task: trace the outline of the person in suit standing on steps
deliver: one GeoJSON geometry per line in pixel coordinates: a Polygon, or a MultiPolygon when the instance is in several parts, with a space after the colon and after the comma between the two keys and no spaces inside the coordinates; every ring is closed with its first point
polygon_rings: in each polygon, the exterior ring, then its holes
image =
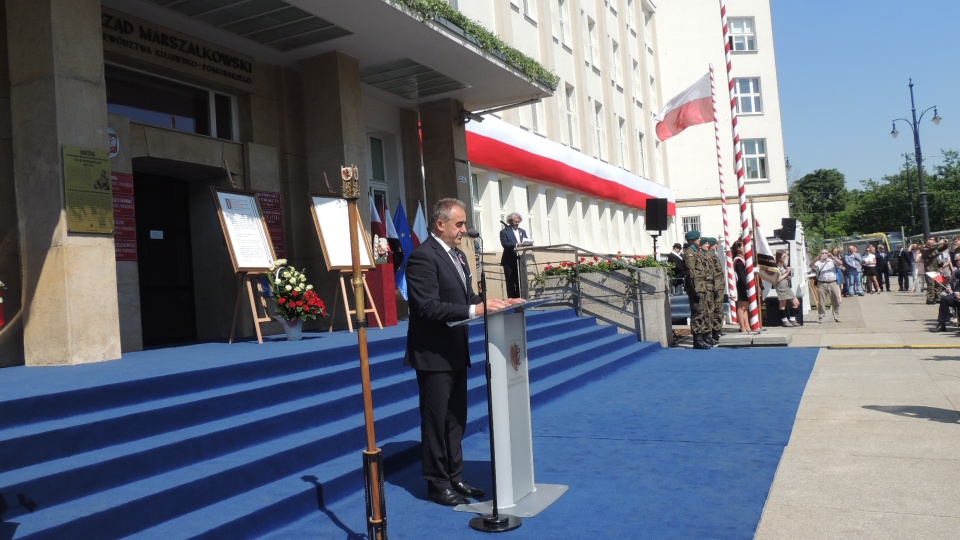
{"type": "Polygon", "coordinates": [[[465,497],[482,498],[486,492],[468,484],[463,478],[463,458],[461,445],[467,414],[467,369],[470,365],[468,328],[464,325],[450,328],[447,323],[480,316],[487,310],[496,310],[517,302],[488,299],[484,305],[481,297],[474,293],[470,269],[463,254],[458,248],[466,231],[466,215],[464,202],[446,197],[434,204],[430,217],[431,236],[414,250],[409,259],[406,272],[410,314],[404,363],[416,370],[420,398],[422,469],[430,500],[442,505],[453,506],[469,502],[465,497]]]}
{"type": "Polygon", "coordinates": [[[523,275],[524,264],[522,255],[517,250],[517,246],[522,246],[522,242],[529,238],[526,231],[518,226],[522,220],[520,213],[514,212],[507,216],[508,226],[500,231],[500,242],[503,248],[501,263],[504,273],[508,298],[521,298],[520,280],[523,275]]]}

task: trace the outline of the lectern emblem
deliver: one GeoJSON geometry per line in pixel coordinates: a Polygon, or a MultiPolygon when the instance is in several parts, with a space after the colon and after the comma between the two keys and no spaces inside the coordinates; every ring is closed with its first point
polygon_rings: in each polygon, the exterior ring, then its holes
{"type": "Polygon", "coordinates": [[[521,358],[521,351],[520,347],[518,343],[514,343],[510,349],[510,354],[511,364],[514,370],[514,371],[518,371],[520,366],[521,358]]]}

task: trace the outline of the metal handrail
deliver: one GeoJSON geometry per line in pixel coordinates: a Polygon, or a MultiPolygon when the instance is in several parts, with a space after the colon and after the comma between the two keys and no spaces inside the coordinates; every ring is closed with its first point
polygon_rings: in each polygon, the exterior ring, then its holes
{"type": "MultiPolygon", "coordinates": [[[[571,244],[559,244],[553,245],[521,248],[517,251],[530,253],[536,251],[573,253],[573,282],[576,290],[575,309],[579,317],[583,315],[583,302],[584,298],[605,304],[609,309],[634,319],[634,330],[640,340],[644,340],[644,325],[645,315],[642,297],[647,294],[644,290],[645,285],[639,268],[628,263],[621,259],[602,254],[571,244]],[[630,310],[613,305],[596,296],[585,294],[580,269],[580,260],[588,256],[598,262],[603,261],[615,267],[616,271],[603,274],[625,284],[636,285],[633,295],[624,294],[623,299],[633,305],[634,309],[630,310]],[[627,270],[632,276],[628,279],[618,271],[627,270]]],[[[549,264],[558,264],[562,262],[571,262],[566,260],[550,261],[539,261],[533,260],[534,270],[530,271],[530,264],[524,265],[527,269],[524,280],[529,286],[540,274],[540,267],[549,264]]],[[[484,262],[483,264],[493,266],[500,266],[498,264],[484,262]]]]}

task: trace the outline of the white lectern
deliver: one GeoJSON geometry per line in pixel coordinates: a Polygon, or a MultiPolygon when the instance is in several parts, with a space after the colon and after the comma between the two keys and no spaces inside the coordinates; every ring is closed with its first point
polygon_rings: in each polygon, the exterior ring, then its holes
{"type": "MultiPolygon", "coordinates": [[[[535,516],[566,492],[568,485],[535,484],[530,397],[529,360],[526,336],[525,310],[557,299],[551,297],[529,301],[487,314],[487,328],[490,375],[489,379],[492,417],[491,427],[495,432],[492,458],[495,465],[495,484],[498,509],[509,515],[524,517],[535,516]]],[[[493,500],[456,506],[455,510],[467,512],[486,513],[491,512],[493,500]]],[[[467,320],[452,325],[466,324],[467,320]]]]}

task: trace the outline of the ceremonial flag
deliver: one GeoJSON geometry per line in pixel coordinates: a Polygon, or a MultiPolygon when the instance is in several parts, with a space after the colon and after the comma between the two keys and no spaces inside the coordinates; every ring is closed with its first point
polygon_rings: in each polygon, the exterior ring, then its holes
{"type": "Polygon", "coordinates": [[[394,228],[399,237],[399,242],[403,251],[403,259],[395,274],[397,286],[405,300],[407,299],[407,286],[405,276],[405,271],[408,260],[414,248],[413,245],[412,234],[401,201],[398,201],[397,215],[394,219],[394,228]]]}
{"type": "Polygon", "coordinates": [[[715,117],[711,87],[711,79],[709,71],[705,76],[676,96],[665,105],[659,114],[655,116],[657,137],[662,141],[678,134],[688,127],[713,121],[715,117]]]}
{"type": "Polygon", "coordinates": [[[415,247],[427,240],[429,234],[425,216],[420,202],[418,200],[418,206],[412,232],[413,232],[413,245],[415,247]]]}
{"type": "Polygon", "coordinates": [[[757,265],[769,271],[773,270],[777,270],[777,266],[776,261],[767,241],[758,223],[755,223],[755,237],[756,255],[757,265]]]}
{"type": "Polygon", "coordinates": [[[376,207],[372,193],[369,198],[370,202],[371,228],[371,234],[381,237],[386,237],[386,228],[384,225],[379,212],[376,207]]]}

